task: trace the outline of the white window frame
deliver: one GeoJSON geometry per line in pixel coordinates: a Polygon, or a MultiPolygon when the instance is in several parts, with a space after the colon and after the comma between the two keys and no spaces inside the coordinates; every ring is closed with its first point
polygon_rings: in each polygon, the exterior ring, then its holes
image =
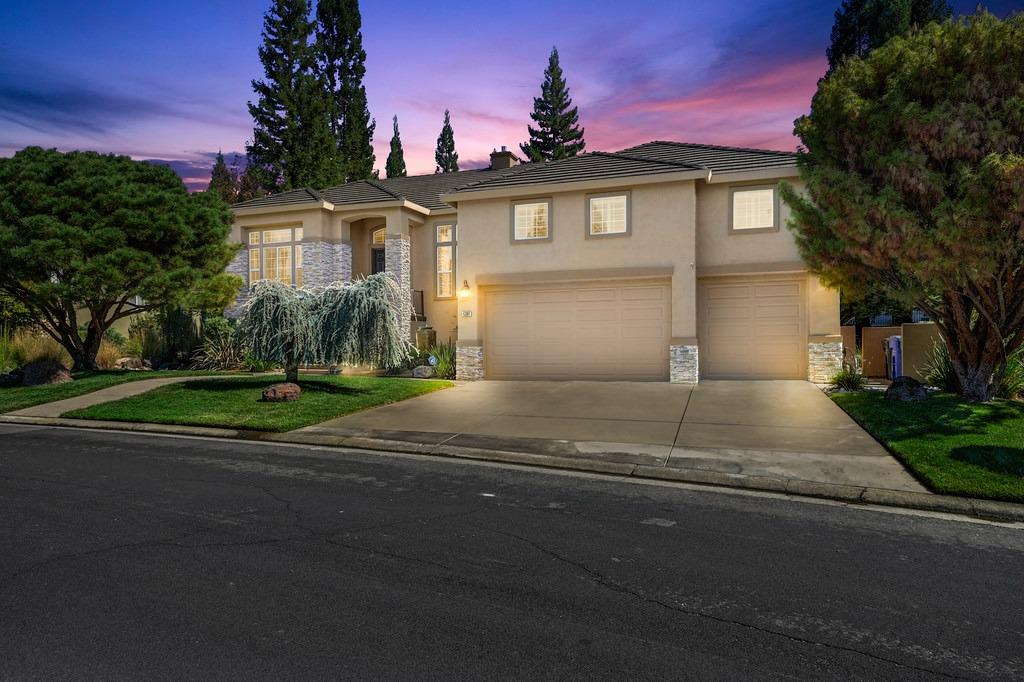
{"type": "Polygon", "coordinates": [[[589,194],[586,198],[586,229],[585,236],[588,238],[609,238],[629,236],[632,230],[631,209],[631,193],[628,191],[617,191],[595,194],[589,194]],[[605,232],[597,233],[593,232],[593,201],[601,199],[618,198],[622,197],[625,203],[624,214],[624,230],[613,232],[605,232]]]}
{"type": "Polygon", "coordinates": [[[304,287],[303,250],[303,227],[282,227],[252,228],[248,230],[245,238],[247,266],[247,276],[249,288],[257,281],[266,279],[267,250],[274,249],[288,249],[290,280],[287,284],[299,288],[304,287]],[[283,230],[289,230],[289,239],[282,241],[266,241],[266,234],[283,230]]]}
{"type": "Polygon", "coordinates": [[[515,201],[511,203],[510,212],[510,237],[513,244],[535,243],[552,241],[553,235],[553,201],[549,198],[532,199],[515,201]],[[546,205],[547,222],[546,227],[546,236],[542,237],[517,237],[516,222],[517,208],[524,206],[531,206],[533,205],[546,205]]]}
{"type": "Polygon", "coordinates": [[[743,185],[730,188],[728,210],[728,226],[730,234],[753,234],[780,231],[780,202],[778,189],[776,185],[743,185]],[[772,224],[768,226],[763,226],[739,228],[735,227],[735,203],[737,194],[756,191],[772,191],[772,224]]]}
{"type": "Polygon", "coordinates": [[[438,222],[433,224],[434,238],[434,300],[451,300],[457,297],[456,277],[457,263],[457,222],[438,222]],[[440,278],[441,272],[438,267],[440,259],[439,255],[442,248],[450,250],[451,254],[450,258],[451,268],[449,273],[451,294],[445,296],[441,295],[440,278]],[[438,236],[439,228],[450,227],[450,239],[446,241],[441,241],[438,236]]]}

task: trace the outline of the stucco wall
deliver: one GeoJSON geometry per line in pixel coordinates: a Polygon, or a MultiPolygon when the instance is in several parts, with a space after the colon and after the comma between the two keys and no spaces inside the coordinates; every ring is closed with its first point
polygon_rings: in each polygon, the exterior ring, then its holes
{"type": "MultiPolygon", "coordinates": [[[[435,245],[434,234],[436,225],[445,224],[458,224],[458,215],[453,213],[446,215],[429,216],[424,223],[411,229],[413,273],[413,289],[423,291],[424,311],[428,324],[435,329],[438,342],[457,339],[457,301],[453,299],[439,299],[435,297],[435,245]]],[[[458,261],[462,256],[461,247],[457,242],[456,252],[455,293],[461,287],[462,277],[458,261]]],[[[457,229],[457,238],[461,237],[461,230],[457,229]]]]}

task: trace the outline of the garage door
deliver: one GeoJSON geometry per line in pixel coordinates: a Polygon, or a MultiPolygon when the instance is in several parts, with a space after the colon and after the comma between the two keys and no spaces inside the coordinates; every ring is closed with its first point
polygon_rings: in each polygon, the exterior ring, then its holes
{"type": "Polygon", "coordinates": [[[752,279],[702,280],[699,286],[698,311],[701,378],[806,379],[806,307],[803,280],[752,279]]]}
{"type": "Polygon", "coordinates": [[[670,290],[668,283],[641,283],[564,285],[488,291],[485,295],[485,324],[484,339],[486,376],[491,379],[602,380],[632,380],[663,381],[668,379],[668,352],[671,328],[670,290]]]}

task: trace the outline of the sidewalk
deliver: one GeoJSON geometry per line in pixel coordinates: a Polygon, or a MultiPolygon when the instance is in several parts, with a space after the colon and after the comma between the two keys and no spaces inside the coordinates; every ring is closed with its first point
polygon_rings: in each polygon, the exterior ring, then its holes
{"type": "Polygon", "coordinates": [[[199,375],[197,376],[165,377],[126,382],[75,397],[25,408],[7,413],[6,416],[21,417],[58,418],[63,414],[79,409],[138,395],[166,385],[195,380],[208,380],[218,378],[214,375],[199,375]]]}

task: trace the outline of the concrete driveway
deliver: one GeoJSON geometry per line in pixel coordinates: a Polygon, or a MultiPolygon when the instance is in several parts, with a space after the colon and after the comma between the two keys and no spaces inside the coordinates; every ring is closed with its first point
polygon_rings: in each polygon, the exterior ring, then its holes
{"type": "Polygon", "coordinates": [[[800,381],[705,381],[696,386],[631,382],[481,382],[461,384],[451,389],[350,415],[299,431],[308,433],[376,437],[400,440],[578,456],[658,466],[923,492],[924,488],[872,438],[811,383],[800,381]]]}

